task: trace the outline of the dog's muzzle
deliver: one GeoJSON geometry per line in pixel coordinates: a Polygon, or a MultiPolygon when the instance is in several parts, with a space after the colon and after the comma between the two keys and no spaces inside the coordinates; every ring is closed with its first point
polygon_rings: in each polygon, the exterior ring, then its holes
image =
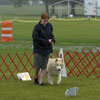
{"type": "Polygon", "coordinates": [[[56,70],[59,71],[60,71],[60,69],[56,70]]]}
{"type": "Polygon", "coordinates": [[[60,71],[61,70],[61,66],[57,66],[57,71],[60,71]]]}

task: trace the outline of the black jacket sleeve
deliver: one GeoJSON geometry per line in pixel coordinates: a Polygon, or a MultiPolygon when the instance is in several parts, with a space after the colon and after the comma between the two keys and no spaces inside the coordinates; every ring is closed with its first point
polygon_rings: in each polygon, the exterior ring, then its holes
{"type": "Polygon", "coordinates": [[[39,34],[39,29],[36,25],[35,28],[33,30],[32,36],[34,40],[39,41],[44,43],[48,41],[48,40],[45,39],[40,37],[39,34]]]}
{"type": "Polygon", "coordinates": [[[56,42],[54,36],[53,32],[53,28],[51,24],[51,29],[52,31],[51,36],[52,42],[56,43],[54,42],[56,42]]]}

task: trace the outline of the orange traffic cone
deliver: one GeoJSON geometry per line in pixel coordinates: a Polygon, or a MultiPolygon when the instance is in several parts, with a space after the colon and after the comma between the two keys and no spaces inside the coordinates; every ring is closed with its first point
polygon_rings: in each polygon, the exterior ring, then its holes
{"type": "Polygon", "coordinates": [[[3,21],[1,27],[1,41],[6,42],[6,41],[11,42],[13,41],[12,36],[12,22],[10,21],[3,21]]]}

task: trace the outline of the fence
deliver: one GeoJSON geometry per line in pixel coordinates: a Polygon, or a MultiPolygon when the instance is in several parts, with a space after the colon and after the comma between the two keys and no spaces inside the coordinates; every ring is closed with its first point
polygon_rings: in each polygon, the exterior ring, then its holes
{"type": "MultiPolygon", "coordinates": [[[[97,50],[94,54],[91,50],[88,52],[84,52],[84,49],[83,51],[79,53],[80,52],[73,51],[75,52],[71,53],[68,51],[67,50],[64,54],[64,59],[66,67],[67,75],[69,76],[71,75],[79,77],[81,74],[81,76],[85,75],[87,78],[92,75],[94,74],[98,79],[100,76],[100,52],[97,50]]],[[[4,79],[5,78],[6,80],[10,80],[11,78],[15,78],[13,79],[17,80],[17,73],[22,72],[27,72],[25,71],[29,72],[30,76],[33,78],[34,71],[33,62],[33,57],[34,53],[33,53],[30,55],[29,55],[24,52],[21,56],[17,53],[12,57],[8,52],[4,58],[0,53],[0,80],[4,79]]],[[[57,51],[54,52],[54,57],[58,57],[59,55],[57,51]]]]}

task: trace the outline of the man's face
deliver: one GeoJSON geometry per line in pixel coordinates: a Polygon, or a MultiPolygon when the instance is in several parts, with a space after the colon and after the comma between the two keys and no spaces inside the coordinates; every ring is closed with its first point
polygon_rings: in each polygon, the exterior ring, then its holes
{"type": "Polygon", "coordinates": [[[48,22],[48,19],[41,19],[41,24],[44,26],[46,26],[48,22]]]}

